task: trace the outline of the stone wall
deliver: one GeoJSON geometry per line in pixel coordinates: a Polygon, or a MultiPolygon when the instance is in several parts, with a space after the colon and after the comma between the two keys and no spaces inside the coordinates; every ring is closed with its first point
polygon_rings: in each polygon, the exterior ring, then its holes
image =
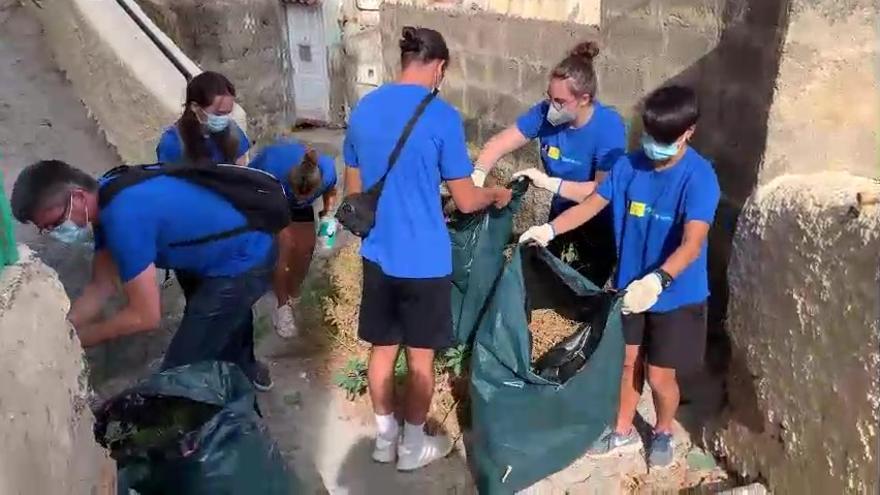
{"type": "Polygon", "coordinates": [[[880,323],[880,205],[857,205],[857,194],[865,190],[880,195],[880,184],[845,173],[824,173],[813,175],[792,175],[780,177],[759,188],[748,202],[739,220],[729,272],[731,288],[728,328],[733,347],[733,371],[729,384],[730,411],[723,428],[713,441],[729,465],[745,476],[763,478],[773,493],[875,493],[877,489],[877,447],[880,418],[880,323]]]}
{"type": "Polygon", "coordinates": [[[107,495],[115,494],[115,464],[95,441],[92,429],[94,420],[88,404],[88,388],[82,350],[72,328],[66,319],[69,302],[56,274],[22,245],[20,249],[23,258],[19,264],[5,269],[0,277],[0,362],[0,388],[3,392],[0,413],[3,419],[0,429],[0,493],[7,495],[45,494],[49,495],[84,494],[107,495]]]}
{"type": "Polygon", "coordinates": [[[192,0],[137,0],[152,20],[205,70],[212,70],[223,73],[236,85],[238,100],[248,113],[249,138],[264,143],[293,123],[293,107],[285,19],[281,3],[276,0],[228,0],[208,2],[192,0]]]}

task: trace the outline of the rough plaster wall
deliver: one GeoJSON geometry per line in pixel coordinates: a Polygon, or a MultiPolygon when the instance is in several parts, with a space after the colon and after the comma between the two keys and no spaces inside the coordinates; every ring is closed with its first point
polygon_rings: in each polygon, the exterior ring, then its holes
{"type": "Polygon", "coordinates": [[[877,74],[878,44],[876,28],[878,5],[875,0],[793,0],[790,25],[783,49],[782,62],[769,123],[768,149],[759,179],[762,184],[784,173],[806,173],[824,170],[843,170],[866,176],[880,176],[877,153],[880,140],[880,98],[877,74]]]}
{"type": "Polygon", "coordinates": [[[761,187],[748,202],[740,217],[729,271],[731,291],[728,326],[733,345],[734,374],[730,381],[731,419],[715,440],[716,447],[738,471],[748,476],[762,476],[773,493],[867,493],[876,489],[877,463],[876,452],[880,399],[877,377],[880,372],[880,293],[880,205],[864,206],[857,216],[853,209],[858,191],[880,192],[880,184],[841,172],[811,175],[782,176],[761,187]]]}
{"type": "Polygon", "coordinates": [[[69,302],[55,272],[38,260],[29,249],[21,245],[22,262],[5,269],[0,277],[0,386],[3,395],[0,401],[0,415],[3,419],[0,431],[0,493],[5,495],[56,494],[115,494],[115,466],[105,451],[95,443],[92,428],[94,419],[87,404],[88,390],[82,350],[73,330],[66,319],[69,302]]]}
{"type": "Polygon", "coordinates": [[[77,92],[106,135],[108,143],[116,148],[125,163],[144,163],[155,160],[155,143],[162,129],[179,114],[185,87],[185,79],[125,14],[113,0],[52,0],[38,3],[29,3],[43,24],[47,43],[52,50],[57,63],[71,81],[77,92]]]}
{"type": "Polygon", "coordinates": [[[207,2],[192,0],[137,0],[143,9],[177,44],[205,70],[213,70],[225,74],[236,86],[239,101],[248,113],[248,126],[251,140],[266,142],[293,122],[293,105],[290,88],[290,73],[284,13],[278,0],[226,0],[207,2]]]}

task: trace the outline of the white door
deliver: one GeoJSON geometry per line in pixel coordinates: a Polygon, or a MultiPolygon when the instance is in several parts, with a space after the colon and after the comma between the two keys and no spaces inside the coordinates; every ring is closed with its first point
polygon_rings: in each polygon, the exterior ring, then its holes
{"type": "Polygon", "coordinates": [[[286,4],[289,47],[292,64],[294,101],[297,119],[324,122],[329,122],[329,101],[330,83],[329,79],[327,47],[324,34],[324,21],[321,3],[315,5],[293,4],[286,4]]]}

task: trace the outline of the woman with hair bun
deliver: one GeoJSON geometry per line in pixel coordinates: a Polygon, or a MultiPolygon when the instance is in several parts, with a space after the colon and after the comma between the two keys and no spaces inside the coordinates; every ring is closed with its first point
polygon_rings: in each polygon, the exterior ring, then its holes
{"type": "MultiPolygon", "coordinates": [[[[524,146],[534,139],[538,139],[544,172],[534,167],[516,173],[514,177],[523,176],[530,178],[535,186],[548,190],[554,194],[551,206],[550,220],[591,195],[617,159],[625,153],[625,127],[622,117],[612,108],[604,105],[596,99],[597,82],[593,61],[600,51],[595,42],[584,42],[575,46],[569,53],[551,72],[546,99],[536,104],[517,119],[516,123],[490,139],[478,157],[473,178],[476,185],[482,185],[488,173],[500,158],[524,146]]],[[[577,256],[576,268],[600,287],[609,279],[615,263],[615,246],[609,216],[603,215],[567,235],[558,237],[549,247],[558,257],[572,248],[577,256]]]]}

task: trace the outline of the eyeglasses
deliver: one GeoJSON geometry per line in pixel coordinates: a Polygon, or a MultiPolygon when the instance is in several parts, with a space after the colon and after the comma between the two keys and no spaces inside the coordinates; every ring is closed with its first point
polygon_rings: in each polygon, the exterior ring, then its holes
{"type": "Polygon", "coordinates": [[[69,198],[67,205],[58,220],[46,226],[37,227],[39,234],[44,235],[49,233],[56,229],[69,219],[72,212],[72,206],[73,192],[71,192],[69,198]]]}

